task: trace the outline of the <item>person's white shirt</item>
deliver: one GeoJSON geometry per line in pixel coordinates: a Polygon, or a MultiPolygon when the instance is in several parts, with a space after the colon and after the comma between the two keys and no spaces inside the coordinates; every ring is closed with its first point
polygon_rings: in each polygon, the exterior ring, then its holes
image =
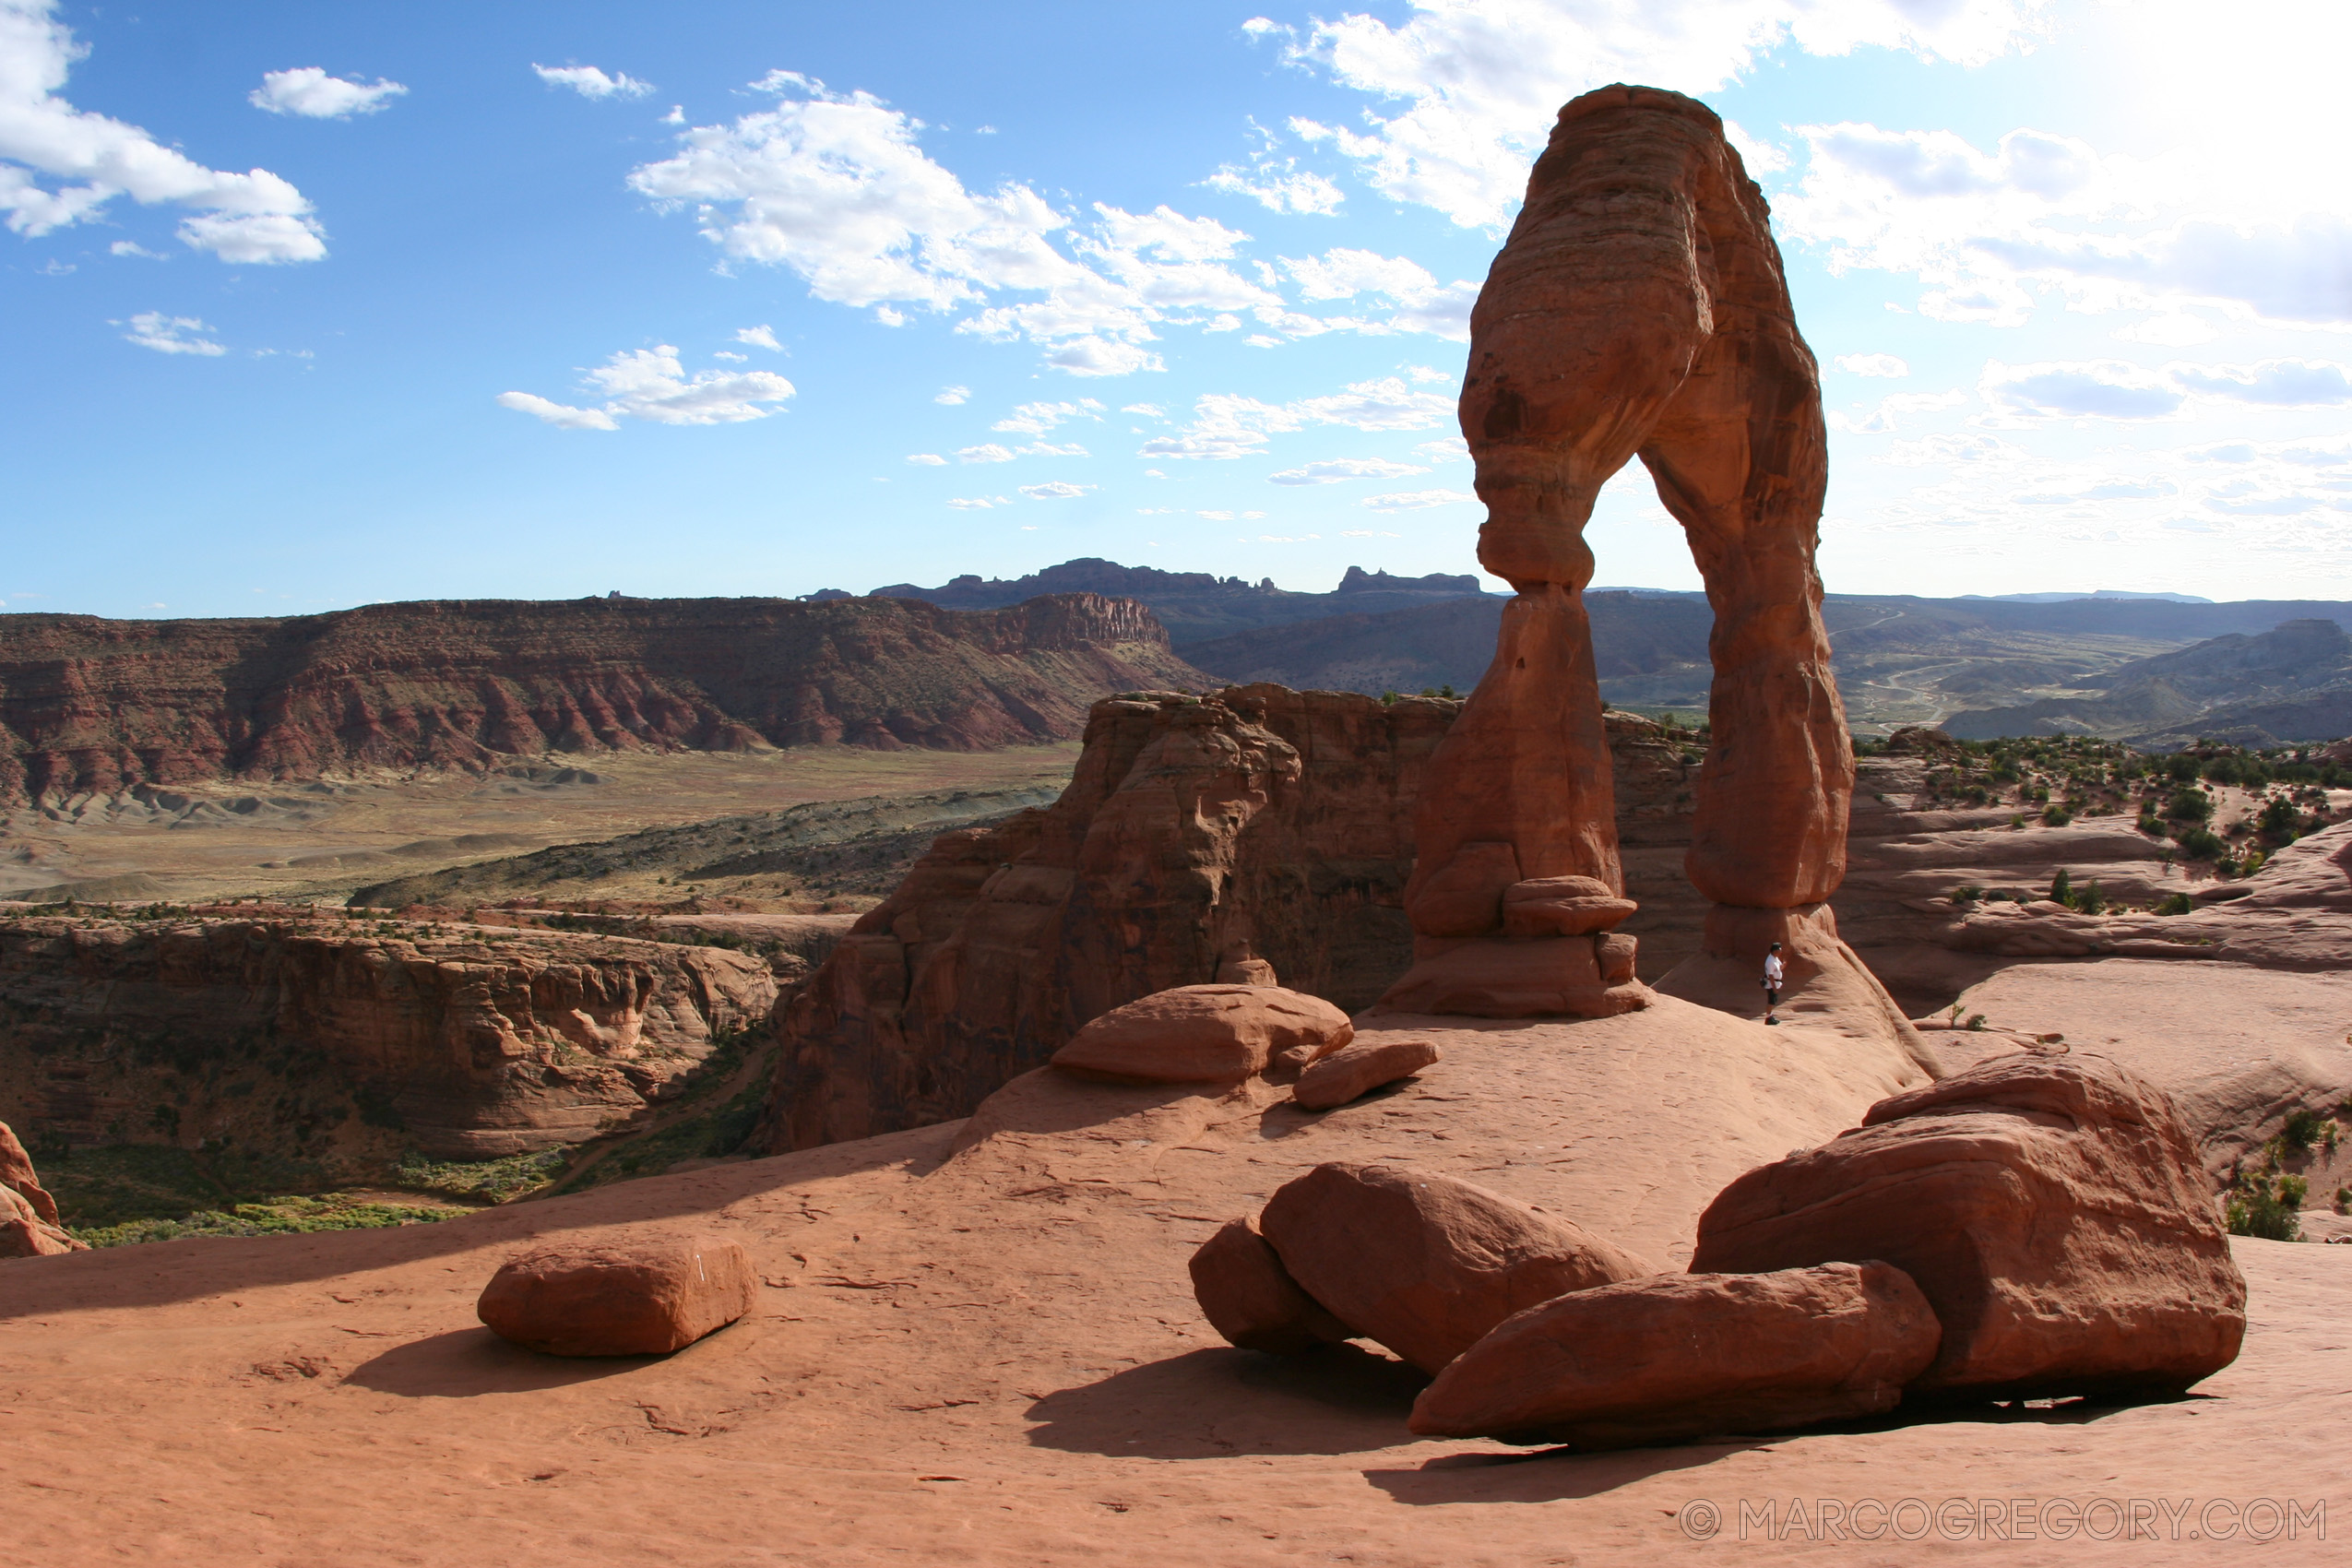
{"type": "Polygon", "coordinates": [[[1768,953],[1764,961],[1764,977],[1766,984],[1776,990],[1780,988],[1785,973],[1782,959],[1777,953],[1768,953]]]}

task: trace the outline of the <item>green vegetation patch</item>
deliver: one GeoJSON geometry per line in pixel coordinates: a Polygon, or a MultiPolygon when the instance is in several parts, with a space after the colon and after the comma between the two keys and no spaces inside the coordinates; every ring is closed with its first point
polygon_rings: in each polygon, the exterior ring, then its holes
{"type": "Polygon", "coordinates": [[[540,1151],[517,1154],[482,1161],[433,1161],[414,1150],[402,1157],[394,1175],[398,1185],[408,1190],[486,1205],[503,1203],[542,1190],[558,1179],[577,1146],[562,1146],[540,1151]]]}
{"type": "Polygon", "coordinates": [[[464,1211],[362,1201],[342,1193],[313,1196],[282,1196],[235,1205],[226,1210],[201,1210],[178,1218],[144,1218],[109,1226],[74,1229],[77,1238],[95,1249],[192,1237],[227,1238],[389,1227],[439,1221],[464,1211]]]}

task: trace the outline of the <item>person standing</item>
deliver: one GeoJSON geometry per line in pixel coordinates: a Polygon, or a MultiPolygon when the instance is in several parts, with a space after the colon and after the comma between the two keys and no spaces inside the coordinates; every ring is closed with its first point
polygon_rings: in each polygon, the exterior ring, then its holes
{"type": "Polygon", "coordinates": [[[1785,978],[1784,963],[1780,956],[1782,944],[1773,941],[1764,958],[1762,981],[1767,1003],[1767,1010],[1764,1024],[1777,1026],[1776,1006],[1785,978]]]}

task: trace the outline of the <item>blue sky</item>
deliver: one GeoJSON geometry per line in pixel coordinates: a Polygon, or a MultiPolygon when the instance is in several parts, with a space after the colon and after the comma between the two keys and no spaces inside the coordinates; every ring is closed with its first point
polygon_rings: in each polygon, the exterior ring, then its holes
{"type": "MultiPolygon", "coordinates": [[[[2342,5],[2002,0],[1484,0],[1332,12],[1233,5],[305,4],[0,2],[0,399],[4,607],[123,615],[282,613],[407,598],[778,594],[1026,570],[1082,554],[1327,588],[1349,564],[1408,573],[1470,570],[1479,514],[1451,416],[1470,303],[1558,103],[1617,78],[1692,90],[1724,113],[1769,197],[1833,416],[1833,475],[1822,559],[1833,590],[1939,594],[2070,588],[2352,598],[2352,195],[2334,149],[2348,23],[2342,5]]],[[[1636,467],[1612,485],[1591,530],[1604,583],[1694,587],[1687,554],[1636,467]]]]}

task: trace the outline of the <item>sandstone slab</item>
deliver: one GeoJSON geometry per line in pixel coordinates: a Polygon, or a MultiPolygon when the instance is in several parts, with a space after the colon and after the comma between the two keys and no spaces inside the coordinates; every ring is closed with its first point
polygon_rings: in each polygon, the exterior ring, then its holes
{"type": "Polygon", "coordinates": [[[1293,1089],[1294,1101],[1307,1110],[1325,1110],[1348,1103],[1384,1085],[1413,1075],[1441,1060],[1440,1047],[1426,1040],[1385,1039],[1356,1042],[1313,1063],[1303,1072],[1293,1089]]]}
{"type": "Polygon", "coordinates": [[[1762,1272],[1840,1261],[1884,1260],[1912,1275],[1944,1330],[1938,1355],[1914,1387],[1952,1397],[2015,1397],[2184,1390],[2235,1359],[2245,1329],[2246,1294],[2190,1136],[2169,1095],[2104,1058],[2003,1055],[1871,1107],[1859,1129],[1746,1174],[1727,1186],[1701,1218],[1693,1270],[1762,1272]]]}
{"type": "Polygon", "coordinates": [[[1509,1018],[1551,1016],[1609,1017],[1647,1005],[1651,992],[1633,976],[1632,939],[1610,934],[1599,938],[1568,937],[1546,940],[1477,939],[1456,943],[1434,944],[1381,998],[1381,1008],[1392,1012],[1509,1018]],[[1603,956],[1610,958],[1614,980],[1603,974],[1603,956]]]}
{"type": "Polygon", "coordinates": [[[1212,1326],[1235,1347],[1280,1354],[1295,1354],[1349,1337],[1349,1330],[1301,1289],[1250,1219],[1237,1219],[1224,1226],[1194,1253],[1188,1265],[1196,1300],[1212,1326]]]}
{"type": "Polygon", "coordinates": [[[1604,1448],[1678,1442],[1713,1433],[1775,1431],[1887,1410],[1935,1355],[1941,1330],[1926,1299],[1906,1273],[1873,1261],[1758,1274],[1665,1274],[1575,1291],[1518,1313],[1452,1361],[1415,1402],[1410,1429],[1428,1436],[1496,1436],[1604,1448]]]}
{"type": "Polygon", "coordinates": [[[664,1354],[683,1348],[744,1316],[752,1307],[760,1283],[748,1253],[736,1241],[707,1237],[587,1240],[540,1248],[508,1260],[493,1276],[476,1304],[481,1321],[512,1343],[553,1355],[583,1357],[664,1354]]]}
{"type": "Polygon", "coordinates": [[[1458,1178],[1383,1165],[1331,1161],[1284,1185],[1272,1195],[1260,1218],[1260,1229],[1298,1285],[1354,1332],[1376,1340],[1422,1370],[1435,1372],[1515,1313],[1563,1293],[1657,1272],[1653,1265],[1573,1223],[1458,1178]]]}
{"type": "Polygon", "coordinates": [[[1234,1082],[1264,1073],[1279,1060],[1300,1066],[1348,1044],[1354,1032],[1347,1014],[1323,999],[1273,985],[1208,984],[1173,988],[1114,1008],[1081,1028],[1053,1056],[1051,1064],[1066,1071],[1114,1080],[1166,1083],[1234,1082]]]}

